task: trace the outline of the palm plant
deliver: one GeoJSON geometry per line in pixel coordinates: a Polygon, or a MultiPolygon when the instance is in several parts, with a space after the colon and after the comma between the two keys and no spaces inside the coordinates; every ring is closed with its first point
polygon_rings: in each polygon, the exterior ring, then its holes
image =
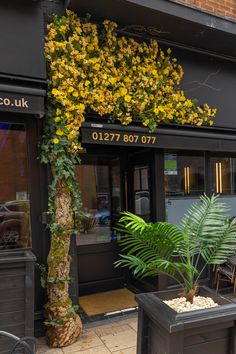
{"type": "Polygon", "coordinates": [[[124,254],[121,254],[121,259],[116,262],[116,266],[129,267],[133,272],[135,276],[142,278],[159,274],[164,274],[174,278],[184,288],[183,296],[192,303],[193,297],[196,293],[198,282],[203,271],[210,264],[222,264],[235,252],[236,242],[236,219],[229,217],[229,208],[226,203],[220,201],[218,194],[211,197],[204,195],[200,197],[200,201],[193,204],[185,215],[179,226],[171,224],[167,222],[146,223],[143,219],[129,212],[122,212],[123,215],[119,221],[117,229],[125,235],[121,238],[120,243],[123,248],[124,254]],[[204,265],[199,270],[201,257],[204,261],[204,265]]]}

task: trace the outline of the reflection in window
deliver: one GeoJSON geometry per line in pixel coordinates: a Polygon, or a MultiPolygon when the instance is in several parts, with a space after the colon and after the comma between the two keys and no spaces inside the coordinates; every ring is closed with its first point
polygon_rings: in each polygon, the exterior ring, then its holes
{"type": "Polygon", "coordinates": [[[210,157],[210,167],[211,173],[210,188],[211,192],[223,195],[231,195],[236,193],[236,158],[232,157],[210,157]]]}
{"type": "Polygon", "coordinates": [[[174,153],[165,153],[164,167],[165,179],[165,192],[167,197],[189,196],[197,196],[201,195],[204,191],[204,177],[205,173],[204,162],[204,155],[190,155],[178,153],[174,153]]]}
{"type": "Polygon", "coordinates": [[[146,166],[136,166],[138,167],[134,167],[133,182],[134,180],[134,210],[135,214],[136,214],[143,217],[147,222],[150,218],[150,199],[149,184],[148,167],[146,166]]]}
{"type": "Polygon", "coordinates": [[[27,247],[31,246],[30,210],[29,204],[28,183],[27,155],[26,138],[26,133],[23,125],[15,125],[4,123],[0,123],[0,162],[1,166],[0,185],[0,250],[27,247]]]}
{"type": "Polygon", "coordinates": [[[82,222],[82,229],[80,234],[77,239],[79,245],[91,244],[109,242],[116,239],[115,231],[113,229],[119,217],[120,209],[120,166],[118,158],[110,158],[103,156],[83,156],[82,165],[76,166],[76,171],[77,181],[79,185],[84,208],[84,216],[82,222]]]}

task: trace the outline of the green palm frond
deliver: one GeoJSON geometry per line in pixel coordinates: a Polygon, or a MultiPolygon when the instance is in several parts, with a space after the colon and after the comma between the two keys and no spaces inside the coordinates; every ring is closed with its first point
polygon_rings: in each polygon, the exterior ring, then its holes
{"type": "Polygon", "coordinates": [[[116,230],[126,233],[128,232],[128,233],[132,234],[133,232],[138,233],[142,233],[146,228],[146,230],[150,228],[150,224],[147,223],[140,217],[127,211],[126,212],[122,212],[121,215],[123,215],[118,222],[116,230]]]}
{"type": "Polygon", "coordinates": [[[184,239],[183,235],[180,229],[176,226],[166,222],[152,223],[147,223],[141,218],[129,212],[124,212],[122,217],[119,221],[117,230],[123,230],[121,231],[127,235],[122,237],[120,243],[124,247],[123,249],[130,254],[135,254],[141,258],[144,253],[148,258],[148,254],[151,258],[155,255],[158,255],[165,259],[170,259],[174,253],[179,254],[179,250],[182,248],[182,244],[184,239]]]}
{"type": "Polygon", "coordinates": [[[121,238],[120,243],[125,254],[121,255],[121,259],[116,262],[116,266],[129,267],[135,275],[140,277],[153,276],[159,274],[165,274],[181,280],[188,292],[194,287],[204,268],[208,264],[219,263],[223,263],[235,252],[236,244],[236,218],[229,222],[229,207],[220,200],[219,196],[214,195],[210,198],[204,194],[196,204],[195,202],[185,215],[179,227],[166,222],[147,223],[140,217],[128,212],[124,212],[118,224],[117,230],[121,231],[125,236],[121,238]],[[201,256],[205,262],[203,269],[198,272],[197,269],[201,256]]]}
{"type": "Polygon", "coordinates": [[[200,201],[193,204],[184,217],[182,222],[181,227],[188,239],[190,249],[189,250],[192,257],[197,254],[204,252],[207,247],[214,247],[216,241],[220,239],[222,234],[227,217],[229,213],[229,207],[224,203],[220,202],[219,196],[214,195],[210,198],[205,195],[200,197],[200,201]]]}
{"type": "Polygon", "coordinates": [[[231,255],[235,254],[236,252],[236,219],[234,219],[230,222],[226,222],[224,226],[220,231],[222,233],[218,233],[218,237],[213,237],[213,242],[212,240],[210,246],[205,248],[201,253],[204,260],[209,264],[221,264],[227,261],[231,255]]]}
{"type": "Polygon", "coordinates": [[[189,270],[189,267],[187,264],[170,260],[170,261],[157,257],[150,262],[146,262],[141,258],[134,255],[120,255],[121,259],[114,264],[117,266],[124,267],[128,267],[133,273],[137,277],[141,279],[148,276],[154,276],[160,274],[167,275],[174,278],[178,283],[177,274],[179,278],[183,283],[185,280],[185,276],[186,272],[190,271],[197,274],[197,271],[191,265],[189,270]]]}

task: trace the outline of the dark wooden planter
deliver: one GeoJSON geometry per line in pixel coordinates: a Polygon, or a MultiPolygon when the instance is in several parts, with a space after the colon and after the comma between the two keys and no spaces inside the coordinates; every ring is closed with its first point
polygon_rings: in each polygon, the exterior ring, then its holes
{"type": "Polygon", "coordinates": [[[236,354],[236,304],[224,298],[207,287],[200,287],[199,295],[212,297],[220,306],[211,309],[192,311],[179,314],[164,303],[162,300],[168,300],[178,297],[179,290],[162,291],[154,293],[140,294],[135,297],[139,304],[138,331],[137,354],[236,354]]]}
{"type": "MultiPolygon", "coordinates": [[[[34,269],[35,257],[30,250],[17,250],[15,251],[8,251],[0,252],[0,330],[8,332],[18,337],[33,336],[34,334],[34,269]]],[[[10,350],[15,342],[5,337],[0,336],[0,354],[8,354],[10,350]]]]}

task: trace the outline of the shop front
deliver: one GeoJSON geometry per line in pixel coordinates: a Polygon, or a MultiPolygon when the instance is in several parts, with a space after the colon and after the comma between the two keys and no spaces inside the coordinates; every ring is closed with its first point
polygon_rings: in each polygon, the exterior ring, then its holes
{"type": "MultiPolygon", "coordinates": [[[[160,127],[156,132],[151,134],[147,129],[136,127],[122,128],[114,124],[100,124],[88,121],[82,128],[82,143],[85,151],[81,154],[82,165],[77,167],[77,180],[81,190],[85,210],[84,223],[84,230],[77,238],[78,253],[79,291],[81,295],[127,286],[139,290],[163,289],[175,285],[172,281],[162,276],[157,279],[150,279],[144,282],[138,282],[125,271],[114,267],[114,263],[117,259],[119,252],[117,242],[119,235],[115,227],[121,211],[129,210],[148,221],[164,220],[178,224],[187,210],[193,202],[197,201],[203,193],[210,195],[214,193],[221,195],[222,200],[230,204],[232,216],[236,215],[236,192],[235,188],[236,178],[236,166],[235,135],[228,133],[223,134],[215,129],[168,127],[160,127]]],[[[210,273],[206,271],[202,280],[206,282],[210,281],[210,273]]]]}
{"type": "MultiPolygon", "coordinates": [[[[235,165],[236,161],[234,108],[235,76],[235,55],[232,44],[235,40],[234,26],[226,28],[226,20],[188,8],[183,5],[167,1],[160,1],[156,4],[143,1],[113,1],[113,8],[104,0],[98,8],[93,1],[82,1],[78,4],[72,0],[67,2],[67,7],[82,16],[88,12],[92,14],[92,19],[101,23],[105,17],[118,22],[118,34],[146,41],[155,38],[162,49],[171,48],[172,54],[183,67],[184,75],[179,88],[191,99],[197,98],[200,106],[206,102],[217,109],[217,114],[212,127],[197,127],[179,126],[172,124],[160,125],[156,131],[152,133],[136,121],[128,127],[119,125],[114,122],[108,123],[107,119],[93,115],[88,115],[81,129],[81,141],[84,151],[80,154],[81,164],[76,167],[77,182],[80,188],[84,209],[84,217],[82,223],[82,231],[76,238],[77,264],[74,268],[78,280],[79,302],[83,308],[83,297],[98,293],[126,287],[133,292],[166,289],[176,285],[165,276],[139,281],[132,276],[129,271],[114,266],[114,262],[119,258],[119,232],[115,229],[121,211],[130,211],[149,221],[164,220],[178,224],[190,205],[204,193],[208,195],[217,194],[230,205],[232,217],[236,215],[235,165]],[[223,40],[212,40],[216,37],[223,40]]],[[[210,285],[211,279],[210,270],[206,270],[201,281],[210,285]]]]}
{"type": "MultiPolygon", "coordinates": [[[[112,9],[106,0],[101,1],[99,8],[93,1],[78,1],[71,0],[64,5],[82,15],[89,11],[95,21],[101,22],[106,17],[119,23],[118,33],[137,38],[141,41],[156,38],[165,51],[170,46],[173,55],[183,67],[185,74],[180,88],[184,90],[189,98],[198,98],[200,105],[206,102],[217,109],[217,114],[213,127],[192,127],[161,124],[153,134],[136,122],[128,127],[119,125],[114,122],[109,124],[107,119],[88,115],[81,129],[81,141],[83,150],[80,154],[81,164],[76,166],[76,178],[81,191],[84,209],[81,233],[77,235],[74,249],[72,243],[73,303],[84,296],[126,287],[133,291],[164,289],[175,285],[163,276],[142,282],[135,280],[127,270],[113,267],[120,251],[118,242],[120,235],[115,228],[121,211],[128,210],[149,221],[163,220],[178,223],[189,206],[204,193],[208,195],[216,193],[231,206],[232,216],[236,216],[236,166],[235,81],[235,30],[233,24],[227,27],[228,21],[208,15],[169,1],[159,1],[155,8],[140,1],[115,1],[112,9]],[[158,31],[150,33],[151,27],[155,27],[158,31]]],[[[3,54],[0,59],[0,161],[1,165],[0,190],[0,252],[32,248],[40,263],[45,263],[50,240],[45,231],[47,203],[48,176],[45,167],[40,166],[38,145],[42,132],[42,119],[45,108],[46,73],[43,52],[44,20],[40,1],[26,1],[22,4],[3,0],[1,4],[0,28],[5,37],[1,44],[3,54]]],[[[42,319],[42,307],[46,301],[37,270],[35,285],[36,294],[35,319],[42,319]]],[[[203,281],[208,282],[210,274],[206,271],[203,281]]],[[[63,2],[57,1],[59,8],[63,11],[63,2]]]]}

